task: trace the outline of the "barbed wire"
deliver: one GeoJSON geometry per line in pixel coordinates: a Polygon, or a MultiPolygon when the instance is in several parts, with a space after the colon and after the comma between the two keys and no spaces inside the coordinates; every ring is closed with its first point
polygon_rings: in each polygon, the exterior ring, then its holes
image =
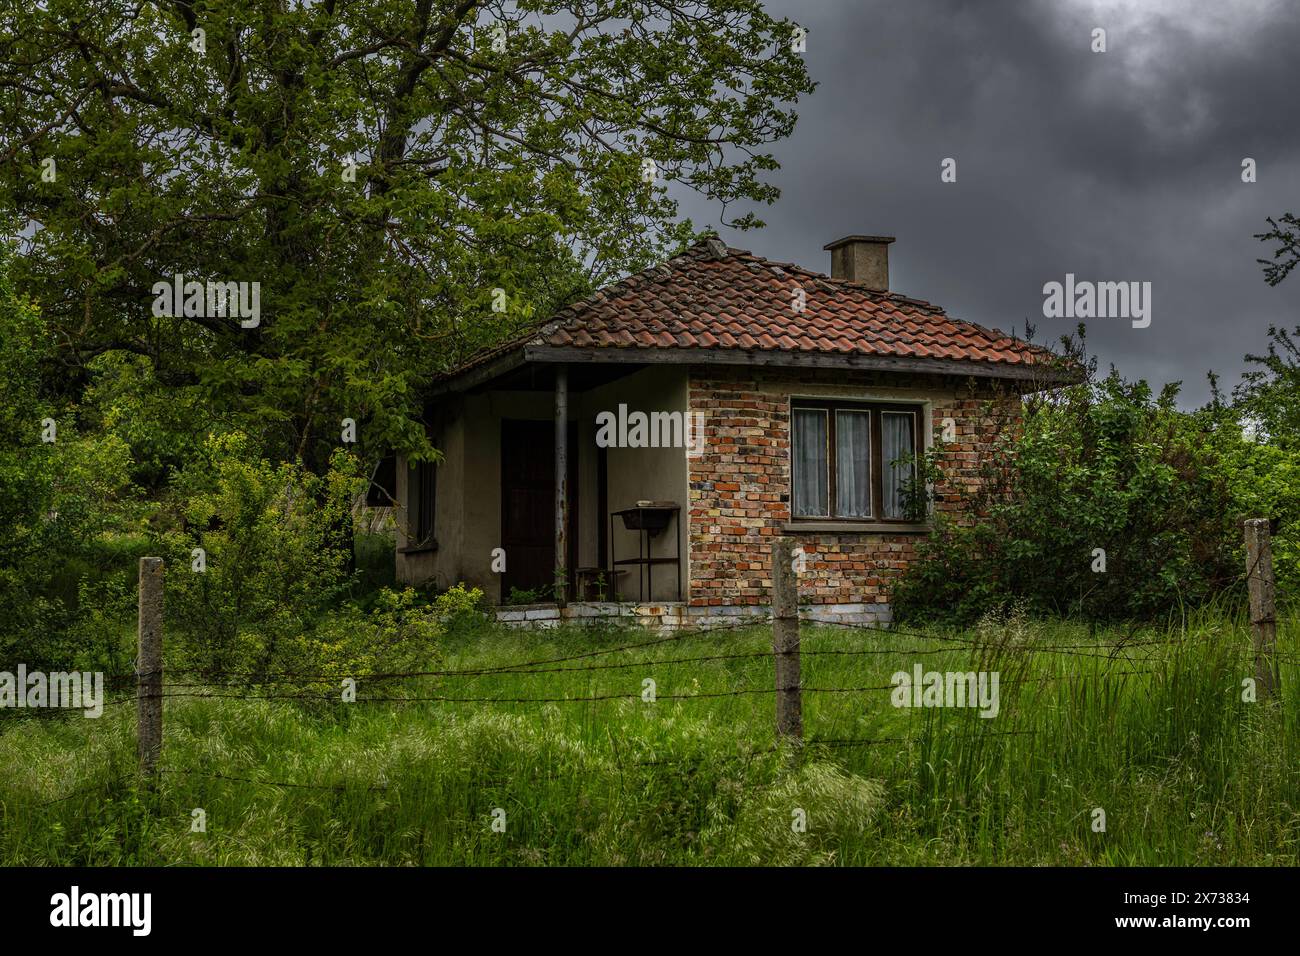
{"type": "MultiPolygon", "coordinates": [[[[685,630],[651,640],[627,643],[577,653],[476,668],[395,671],[364,674],[283,671],[273,672],[216,671],[195,668],[165,669],[166,673],[203,674],[215,679],[167,684],[172,688],[239,687],[284,683],[326,683],[350,678],[360,681],[383,681],[422,678],[469,678],[515,674],[524,675],[650,667],[727,660],[754,659],[770,656],[765,652],[704,655],[578,667],[546,667],[551,664],[561,664],[677,642],[701,636],[762,626],[772,620],[771,613],[746,617],[729,624],[685,630]]],[[[1125,641],[1113,645],[1097,642],[1047,646],[1001,642],[875,625],[804,617],[799,620],[811,629],[821,627],[845,629],[885,637],[906,637],[918,640],[951,644],[965,648],[1003,650],[1013,654],[1050,655],[1115,660],[1130,648],[1155,647],[1177,648],[1184,642],[1167,640],[1125,641]]],[[[883,656],[893,654],[924,656],[949,652],[938,648],[805,649],[801,652],[810,656],[883,656]]],[[[108,675],[110,680],[136,680],[156,676],[161,672],[108,675]]],[[[1300,658],[1274,652],[1269,655],[1275,661],[1292,664],[1300,663],[1300,658]]],[[[1257,657],[1255,650],[1244,646],[1237,651],[1243,657],[1257,657]]],[[[820,635],[803,634],[801,642],[820,635]]]]}
{"type": "MultiPolygon", "coordinates": [[[[26,719],[54,719],[70,716],[84,715],[88,708],[84,705],[69,707],[41,707],[5,708],[0,712],[5,714],[0,720],[0,728],[10,721],[20,722],[26,719]]],[[[96,706],[103,708],[138,701],[139,693],[132,693],[119,697],[100,701],[96,706]]]]}
{"type": "MultiPolygon", "coordinates": [[[[756,758],[780,750],[779,744],[743,753],[718,756],[703,754],[692,754],[671,758],[623,762],[587,768],[572,768],[545,774],[527,773],[509,777],[494,778],[476,782],[481,787],[504,786],[524,780],[554,780],[614,772],[622,773],[628,770],[662,766],[678,766],[689,763],[712,764],[728,764],[741,760],[751,761],[756,758]]],[[[332,784],[315,784],[261,779],[181,768],[159,767],[158,773],[241,782],[287,789],[302,789],[328,791],[365,791],[384,792],[401,788],[393,784],[351,785],[346,783],[332,784]]]]}
{"type": "MultiPolygon", "coordinates": [[[[349,677],[360,679],[391,679],[421,677],[485,676],[534,671],[524,670],[551,664],[565,663],[682,641],[687,639],[760,626],[771,621],[769,613],[746,618],[731,624],[677,631],[669,635],[645,641],[621,644],[575,654],[476,668],[386,672],[368,675],[342,673],[306,672],[255,672],[208,670],[201,668],[170,668],[144,673],[133,672],[108,675],[108,679],[134,679],[172,673],[207,675],[213,677],[241,677],[241,685],[248,684],[294,682],[312,682],[316,680],[339,680],[349,677]]],[[[210,682],[174,686],[216,686],[210,682]]]]}
{"type": "MultiPolygon", "coordinates": [[[[751,627],[765,622],[766,618],[748,618],[729,625],[676,633],[646,641],[630,642],[585,652],[511,663],[490,667],[377,673],[353,678],[359,682],[428,677],[533,676],[656,667],[731,660],[754,660],[772,657],[772,652],[763,651],[697,655],[567,667],[538,666],[570,662],[668,644],[694,636],[751,627]]],[[[208,688],[229,689],[263,685],[250,674],[248,682],[167,683],[156,693],[142,687],[136,693],[101,702],[104,707],[146,699],[220,699],[318,701],[340,703],[411,705],[421,703],[490,704],[564,704],[647,699],[637,692],[570,696],[477,696],[449,694],[359,697],[345,701],[339,694],[285,693],[219,693],[185,690],[208,688]]],[[[1001,649],[1013,655],[1055,654],[1116,662],[1128,648],[1161,646],[1178,649],[1181,642],[1157,641],[1126,642],[1100,654],[1106,645],[1097,643],[1044,646],[1008,644],[857,623],[821,621],[816,624],[830,624],[860,632],[950,643],[956,647],[799,649],[808,657],[918,656],[1001,649]]],[[[1100,674],[1069,674],[1014,678],[1000,683],[1010,685],[1163,673],[1151,669],[1110,670],[1100,674]]],[[[696,700],[773,693],[775,688],[759,687],[719,691],[655,694],[652,700],[696,700]]],[[[803,686],[808,694],[844,694],[897,690],[897,683],[838,687],[803,686]]],[[[33,709],[29,716],[47,718],[65,716],[85,708],[33,709]]],[[[298,679],[308,683],[345,679],[335,674],[309,678],[300,673],[298,679]]],[[[1300,659],[1275,653],[1266,656],[1279,663],[1298,663],[1300,659]]],[[[1243,659],[1259,657],[1254,648],[1242,647],[1235,653],[1243,659]]],[[[162,670],[134,676],[143,679],[164,674],[162,670]]]]}
{"type": "MultiPolygon", "coordinates": [[[[506,696],[478,697],[469,696],[429,695],[398,697],[358,697],[347,701],[338,694],[245,694],[175,693],[141,694],[146,698],[179,699],[303,700],[316,700],[350,705],[375,703],[400,704],[431,703],[591,703],[618,700],[643,700],[648,703],[664,700],[695,700],[774,693],[776,688],[766,686],[722,691],[707,691],[673,694],[655,693],[649,701],[639,692],[600,694],[581,696],[512,697],[506,696]]],[[[1111,669],[1102,673],[1045,675],[1031,678],[1013,678],[999,682],[999,686],[1013,686],[1018,684],[1074,680],[1088,680],[1135,675],[1158,675],[1164,672],[1150,669],[1111,669]]],[[[800,685],[803,693],[840,693],[869,692],[898,689],[896,683],[851,687],[820,687],[800,685]]]]}
{"type": "MultiPolygon", "coordinates": [[[[542,665],[565,663],[671,643],[700,635],[753,627],[771,619],[767,617],[743,620],[734,624],[677,633],[647,641],[623,644],[575,654],[476,668],[396,671],[359,674],[281,671],[278,676],[255,672],[209,672],[212,676],[239,677],[238,681],[169,682],[168,687],[238,687],[282,683],[324,683],[350,678],[360,681],[381,681],[430,677],[449,678],[541,674],[636,668],[726,660],[755,659],[771,656],[768,652],[747,652],[654,659],[579,667],[546,667],[542,665]]],[[[1182,642],[1163,640],[1129,641],[1114,645],[1095,642],[1048,646],[1020,644],[1002,644],[992,641],[838,621],[809,621],[812,627],[827,625],[876,635],[906,637],[927,641],[950,643],[962,648],[1003,650],[1013,654],[1054,655],[1113,660],[1129,648],[1150,647],[1178,648],[1182,642]]],[[[885,648],[802,649],[802,653],[811,656],[884,656],[893,654],[928,655],[954,652],[957,648],[885,648]]],[[[1289,663],[1297,663],[1300,659],[1275,653],[1269,656],[1289,663]]],[[[1254,656],[1254,649],[1243,647],[1237,651],[1241,656],[1254,656]]],[[[162,672],[150,674],[116,676],[128,678],[153,676],[162,672]]]]}
{"type": "MultiPolygon", "coordinates": [[[[647,641],[632,642],[580,653],[480,668],[388,672],[354,677],[359,682],[428,677],[537,676],[548,674],[634,669],[728,660],[756,660],[773,656],[766,651],[684,656],[572,667],[546,667],[537,665],[570,662],[676,642],[695,635],[750,627],[764,622],[760,619],[746,619],[735,624],[693,631],[683,631],[647,641]]],[[[832,624],[857,631],[951,643],[957,647],[927,648],[860,648],[800,649],[807,656],[920,656],[974,650],[1004,650],[1013,655],[1059,655],[1110,661],[1121,660],[1120,653],[1130,648],[1162,646],[1178,649],[1179,642],[1159,641],[1128,642],[1110,647],[1109,653],[1096,653],[1106,646],[1098,643],[1046,646],[1002,644],[952,636],[845,622],[814,622],[832,624]]],[[[574,703],[638,699],[641,694],[625,693],[576,696],[462,696],[448,694],[392,697],[369,696],[345,702],[338,694],[277,693],[259,694],[184,693],[175,691],[191,688],[232,688],[263,685],[250,674],[247,682],[169,683],[160,694],[140,693],[135,698],[156,696],[174,699],[231,699],[312,700],[345,703],[389,703],[406,705],[427,702],[466,703],[574,703]]],[[[656,700],[704,699],[771,692],[764,687],[727,691],[655,695],[656,700]]],[[[849,693],[895,689],[896,684],[857,687],[829,688],[805,687],[809,693],[849,693]]],[[[1017,680],[1011,683],[1053,681],[1090,675],[1060,675],[1017,680]]],[[[297,675],[305,683],[343,680],[343,675],[311,677],[297,675]]],[[[1155,674],[1150,670],[1111,671],[1106,676],[1122,674],[1155,674]]],[[[1256,657],[1254,649],[1242,647],[1237,652],[1241,658],[1256,657]]],[[[1294,664],[1297,659],[1273,653],[1272,659],[1294,664]]],[[[292,683],[289,679],[267,683],[292,683]]],[[[114,703],[134,699],[128,696],[114,703]]]]}
{"type": "MultiPolygon", "coordinates": [[[[862,632],[884,635],[904,636],[916,639],[950,643],[972,648],[1005,651],[1014,654],[1038,654],[1115,659],[1116,654],[1130,648],[1147,647],[1162,647],[1178,649],[1188,646],[1188,641],[1158,639],[1142,641],[1125,641],[1113,645],[1097,642],[1046,646],[1033,644],[1009,643],[908,630],[852,622],[834,621],[815,621],[812,626],[824,625],[862,632]],[[1085,652],[1103,650],[1109,646],[1111,651],[1105,654],[1085,652]]],[[[817,651],[803,650],[802,654],[833,653],[853,654],[924,653],[944,653],[942,649],[926,650],[881,648],[859,651],[854,650],[817,651]]],[[[1300,663],[1300,658],[1275,651],[1265,653],[1276,660],[1291,663],[1300,663]]],[[[1254,657],[1257,652],[1253,647],[1245,645],[1236,648],[1235,653],[1242,657],[1254,657]]],[[[801,632],[801,644],[804,638],[801,632]]]]}
{"type": "MultiPolygon", "coordinates": [[[[744,659],[771,658],[771,651],[762,651],[634,661],[622,663],[592,665],[581,667],[570,667],[486,672],[477,670],[388,672],[379,674],[355,676],[357,683],[364,681],[383,681],[395,679],[431,677],[529,676],[533,675],[574,673],[689,663],[744,659]]],[[[237,687],[255,685],[261,682],[197,682],[193,683],[167,683],[166,687],[237,687]]],[[[348,675],[291,681],[272,681],[264,683],[321,683],[345,680],[348,675]]]]}
{"type": "Polygon", "coordinates": [[[36,808],[41,809],[65,802],[94,790],[102,788],[110,788],[122,782],[133,778],[136,774],[128,773],[116,775],[105,781],[95,781],[78,788],[63,796],[33,804],[36,808]]]}
{"type": "MultiPolygon", "coordinates": [[[[1104,679],[1137,675],[1156,675],[1164,672],[1152,670],[1113,670],[1104,673],[1096,674],[1074,674],[1052,675],[1029,678],[1012,678],[1008,680],[999,680],[999,687],[1024,684],[1075,680],[1073,681],[1104,679]]],[[[883,685],[851,687],[800,687],[801,693],[849,693],[882,691],[886,690],[893,691],[899,688],[899,684],[892,683],[883,685]]]]}
{"type": "MultiPolygon", "coordinates": [[[[378,703],[407,704],[431,702],[464,703],[586,703],[616,700],[642,700],[642,693],[631,692],[618,694],[603,694],[575,697],[462,697],[443,695],[433,695],[402,697],[358,697],[350,701],[343,700],[339,694],[236,694],[166,693],[143,696],[167,699],[239,699],[262,700],[316,700],[347,704],[378,703]]],[[[724,691],[683,694],[655,694],[652,702],[662,700],[691,700],[774,693],[771,686],[724,691]]]]}
{"type": "MultiPolygon", "coordinates": [[[[1000,646],[1028,652],[1061,649],[1097,649],[1107,645],[1096,641],[1085,643],[1043,646],[1023,643],[999,643],[995,641],[961,637],[953,635],[903,629],[892,625],[885,627],[863,623],[831,620],[805,621],[801,618],[801,624],[808,623],[814,627],[821,626],[834,627],[886,636],[898,636],[922,640],[952,643],[968,646],[1000,646]]],[[[1177,643],[1166,640],[1151,640],[1147,641],[1125,641],[1111,647],[1118,648],[1145,646],[1170,645],[1177,643]]]]}
{"type": "Polygon", "coordinates": [[[934,740],[957,738],[966,739],[975,737],[1035,735],[1039,732],[1035,730],[1014,730],[1010,731],[985,731],[969,734],[943,734],[919,735],[915,734],[891,737],[871,738],[808,738],[803,741],[805,746],[819,745],[826,746],[869,746],[890,743],[909,743],[927,739],[934,740]]]}

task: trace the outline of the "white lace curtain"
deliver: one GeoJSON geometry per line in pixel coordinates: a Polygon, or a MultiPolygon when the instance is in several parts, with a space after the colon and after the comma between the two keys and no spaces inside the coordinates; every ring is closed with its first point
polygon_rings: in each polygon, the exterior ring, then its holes
{"type": "Polygon", "coordinates": [[[855,518],[871,516],[870,459],[870,411],[836,411],[836,450],[837,454],[836,495],[837,516],[855,518]]]}
{"type": "Polygon", "coordinates": [[[796,409],[794,413],[793,496],[793,512],[796,517],[828,517],[827,426],[827,413],[821,409],[796,409]]]}
{"type": "Polygon", "coordinates": [[[905,490],[914,473],[915,467],[910,457],[914,452],[914,421],[911,413],[883,412],[882,417],[882,448],[884,513],[887,518],[906,518],[905,490]],[[899,458],[908,458],[908,462],[900,463],[899,458]]]}

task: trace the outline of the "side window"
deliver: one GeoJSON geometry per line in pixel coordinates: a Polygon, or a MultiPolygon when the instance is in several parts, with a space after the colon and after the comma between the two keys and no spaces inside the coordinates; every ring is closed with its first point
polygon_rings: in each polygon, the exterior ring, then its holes
{"type": "Polygon", "coordinates": [[[408,498],[410,510],[409,516],[411,545],[417,547],[433,543],[435,531],[437,476],[437,467],[434,463],[421,462],[410,464],[408,474],[408,498]]]}
{"type": "Polygon", "coordinates": [[[829,475],[828,452],[829,444],[828,415],[826,409],[812,408],[794,408],[792,418],[793,437],[792,446],[793,513],[797,517],[829,517],[828,502],[829,475]]]}
{"type": "Polygon", "coordinates": [[[903,519],[907,517],[907,491],[916,474],[915,454],[917,446],[917,416],[914,412],[882,411],[881,416],[883,475],[883,488],[884,518],[889,519],[903,519]]]}
{"type": "Polygon", "coordinates": [[[791,491],[792,515],[795,519],[881,522],[914,520],[908,513],[912,487],[917,475],[914,457],[923,447],[923,407],[915,404],[796,400],[791,407],[791,491]]]}

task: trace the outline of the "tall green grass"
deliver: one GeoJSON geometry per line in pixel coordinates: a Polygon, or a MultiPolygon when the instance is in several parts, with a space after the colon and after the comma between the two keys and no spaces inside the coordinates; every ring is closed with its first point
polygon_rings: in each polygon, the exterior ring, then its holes
{"type": "MultiPolygon", "coordinates": [[[[408,865],[914,864],[1295,865],[1300,855],[1300,772],[1296,702],[1300,687],[1296,623],[1280,624],[1284,700],[1278,705],[1242,702],[1242,680],[1252,674],[1246,622],[1213,608],[1154,630],[1096,632],[1066,623],[989,622],[972,631],[908,633],[806,627],[803,633],[804,728],[809,742],[800,754],[774,747],[770,629],[727,631],[550,665],[562,672],[489,674],[360,684],[359,695],[408,699],[347,705],[278,700],[178,698],[166,702],[163,768],[156,787],[140,786],[134,774],[133,705],[110,706],[99,721],[72,717],[7,722],[0,734],[0,862],[10,865],[234,864],[245,865],[377,864],[408,865]],[[998,670],[1001,712],[991,720],[963,708],[893,708],[890,676],[918,662],[927,670],[998,670]],[[455,702],[414,700],[431,697],[562,698],[567,702],[455,702]],[[639,700],[646,677],[656,681],[657,702],[639,700]],[[206,812],[206,833],[190,832],[197,808],[206,812]],[[806,833],[791,828],[797,810],[806,816],[806,833]],[[494,811],[504,811],[505,832],[493,831],[494,811]],[[1105,832],[1094,831],[1097,808],[1105,811],[1105,832]]],[[[448,639],[439,669],[486,669],[654,639],[643,632],[601,629],[531,632],[492,630],[448,639]]],[[[285,688],[212,688],[219,694],[285,693],[285,688]]]]}

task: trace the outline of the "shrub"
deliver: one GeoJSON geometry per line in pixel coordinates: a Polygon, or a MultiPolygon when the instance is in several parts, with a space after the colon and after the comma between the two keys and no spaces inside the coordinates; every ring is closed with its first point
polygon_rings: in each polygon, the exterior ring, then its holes
{"type": "Polygon", "coordinates": [[[463,634],[477,631],[489,620],[483,592],[477,588],[467,589],[462,582],[435,597],[433,609],[434,617],[450,632],[463,634]]]}
{"type": "Polygon", "coordinates": [[[978,520],[965,526],[937,517],[932,535],[918,547],[918,560],[893,590],[894,610],[899,619],[929,619],[968,624],[990,608],[1021,597],[1034,613],[1076,615],[1095,620],[1154,617],[1182,604],[1202,602],[1236,580],[1240,508],[1224,466],[1221,430],[1233,428],[1221,413],[1183,413],[1176,408],[1177,387],[1169,386],[1156,397],[1145,382],[1126,383],[1113,371],[1104,380],[1071,386],[1025,406],[1021,433],[1004,435],[1002,446],[986,459],[982,483],[967,504],[978,520]]]}
{"type": "Polygon", "coordinates": [[[1292,331],[1276,328],[1269,329],[1269,346],[1265,354],[1246,356],[1255,367],[1245,375],[1235,394],[1233,411],[1241,427],[1236,433],[1225,433],[1227,477],[1241,514],[1274,519],[1277,525],[1273,540],[1275,570],[1281,596],[1300,587],[1300,326],[1292,331]]]}
{"type": "MultiPolygon", "coordinates": [[[[327,693],[337,686],[325,684],[324,678],[360,678],[379,673],[397,673],[434,669],[439,659],[438,644],[446,630],[443,614],[438,607],[420,601],[415,591],[382,589],[375,597],[369,610],[365,611],[353,605],[346,605],[295,632],[281,642],[274,661],[275,673],[320,675],[322,679],[303,685],[312,689],[311,693],[327,693]]],[[[291,677],[286,683],[296,683],[291,677]]]]}
{"type": "Polygon", "coordinates": [[[511,586],[506,602],[509,605],[523,605],[540,603],[544,600],[541,592],[534,589],[523,589],[511,586]]]}
{"type": "Polygon", "coordinates": [[[349,582],[350,550],[339,531],[349,523],[351,503],[364,485],[355,457],[337,451],[326,474],[319,477],[292,463],[273,464],[253,453],[247,436],[234,433],[210,438],[201,457],[185,468],[174,483],[176,526],[163,534],[163,545],[169,558],[168,593],[169,618],[181,621],[186,663],[207,673],[237,669],[274,670],[284,656],[302,664],[292,645],[320,614],[340,601],[349,582]]]}

